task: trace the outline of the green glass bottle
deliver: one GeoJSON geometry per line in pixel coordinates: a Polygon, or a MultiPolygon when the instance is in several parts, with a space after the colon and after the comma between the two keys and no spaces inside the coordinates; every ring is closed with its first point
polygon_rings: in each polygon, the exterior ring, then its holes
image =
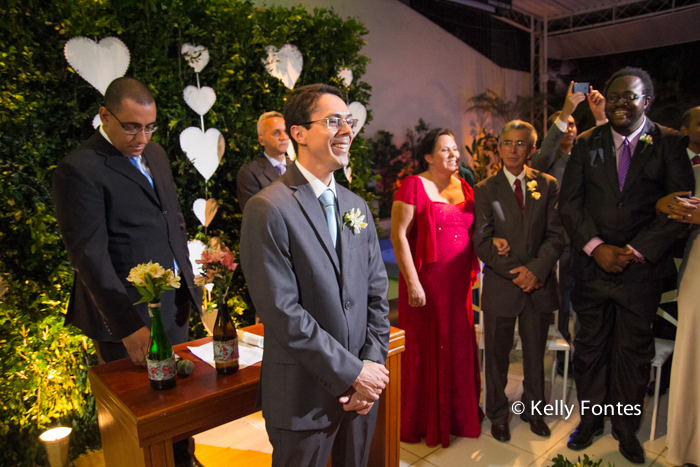
{"type": "Polygon", "coordinates": [[[166,334],[162,323],[160,309],[160,303],[149,303],[148,307],[151,318],[150,338],[147,357],[147,365],[150,382],[151,387],[155,390],[165,390],[175,387],[176,383],[176,371],[174,355],[172,347],[166,334]]]}
{"type": "Polygon", "coordinates": [[[228,306],[224,300],[220,300],[218,304],[218,311],[213,334],[214,361],[217,373],[224,375],[230,375],[236,373],[239,368],[239,357],[238,338],[236,329],[231,318],[228,306]]]}

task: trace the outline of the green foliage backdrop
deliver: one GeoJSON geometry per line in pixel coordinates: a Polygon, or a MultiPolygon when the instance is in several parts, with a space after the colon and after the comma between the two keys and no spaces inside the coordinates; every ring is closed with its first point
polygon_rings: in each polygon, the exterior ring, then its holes
{"type": "MultiPolygon", "coordinates": [[[[85,36],[98,40],[110,36],[119,37],[130,49],[131,61],[127,74],[149,84],[157,102],[159,129],[153,139],[164,146],[170,157],[190,237],[205,235],[191,210],[192,202],[206,193],[220,201],[219,212],[207,231],[237,251],[241,215],[235,197],[235,177],[239,167],[260,154],[254,125],[261,112],[282,108],[288,89],[266,73],[261,63],[267,45],[297,44],[304,57],[304,67],[297,86],[322,81],[340,86],[348,99],[368,104],[371,88],[361,81],[368,59],[360,54],[366,29],[354,19],[343,20],[332,11],[276,8],[256,9],[250,3],[231,0],[4,0],[0,6],[0,259],[0,344],[4,356],[0,361],[0,465],[44,465],[45,458],[36,436],[46,428],[57,424],[74,426],[73,454],[100,447],[94,405],[86,377],[87,369],[95,360],[92,345],[75,329],[62,326],[73,275],[58,234],[50,193],[51,173],[60,159],[93,132],[91,124],[103,97],[69,67],[63,56],[63,44],[72,37],[85,36]],[[179,148],[179,132],[190,126],[199,126],[199,116],[185,105],[181,94],[186,85],[196,85],[195,73],[182,58],[179,47],[185,42],[207,46],[211,59],[200,75],[200,83],[215,89],[217,101],[205,118],[205,128],[217,127],[227,141],[223,161],[207,186],[179,148]],[[355,80],[350,87],[342,86],[335,73],[344,66],[353,70],[355,80]]],[[[360,134],[351,147],[353,190],[370,200],[372,196],[363,189],[371,176],[371,148],[360,134]]],[[[245,285],[238,275],[236,293],[245,298],[245,285]]],[[[338,174],[338,182],[349,185],[342,174],[338,174]]],[[[241,321],[251,318],[252,309],[241,321]]]]}

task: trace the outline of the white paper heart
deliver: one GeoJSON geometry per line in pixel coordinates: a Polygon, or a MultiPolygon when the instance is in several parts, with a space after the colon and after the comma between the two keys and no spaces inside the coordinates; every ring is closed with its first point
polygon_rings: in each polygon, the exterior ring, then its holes
{"type": "Polygon", "coordinates": [[[181,54],[184,55],[185,59],[194,70],[197,73],[201,72],[204,67],[208,64],[209,58],[209,53],[206,47],[200,45],[196,46],[186,43],[181,46],[181,54]]]}
{"type": "Polygon", "coordinates": [[[102,125],[101,119],[99,115],[100,114],[96,114],[94,118],[93,117],[92,125],[94,129],[96,129],[101,125],[102,125]]]}
{"type": "Polygon", "coordinates": [[[352,172],[352,168],[348,165],[349,166],[345,166],[343,170],[347,180],[351,183],[352,181],[352,175],[351,177],[352,172]]]}
{"type": "Polygon", "coordinates": [[[208,181],[214,173],[219,165],[218,148],[218,142],[221,135],[217,129],[213,128],[208,129],[204,134],[201,129],[196,127],[189,127],[180,133],[180,147],[201,175],[208,181]]]}
{"type": "Polygon", "coordinates": [[[200,198],[196,200],[193,204],[193,211],[200,222],[206,227],[210,224],[216,214],[218,210],[218,204],[216,199],[212,198],[205,200],[200,198]]]}
{"type": "Polygon", "coordinates": [[[216,101],[216,96],[214,90],[208,86],[204,86],[198,89],[197,87],[189,85],[184,89],[183,96],[185,101],[189,107],[197,113],[202,116],[208,112],[216,101]]]}
{"type": "Polygon", "coordinates": [[[285,44],[281,49],[277,49],[275,46],[271,45],[265,48],[268,54],[267,58],[263,58],[262,61],[268,73],[272,76],[280,79],[287,88],[293,89],[295,84],[299,77],[303,66],[303,56],[297,47],[292,44],[285,44]]]}
{"type": "Polygon", "coordinates": [[[295,152],[293,144],[290,142],[288,146],[288,148],[286,152],[290,160],[295,161],[297,157],[295,152]]]}
{"type": "Polygon", "coordinates": [[[344,84],[345,86],[349,86],[352,84],[353,78],[353,71],[348,68],[342,68],[338,71],[337,75],[341,80],[344,84]]]}
{"type": "Polygon", "coordinates": [[[348,107],[352,115],[352,117],[358,120],[357,124],[353,130],[354,136],[356,136],[360,131],[365,123],[367,116],[367,111],[364,105],[356,101],[349,104],[348,107]]]}
{"type": "Polygon", "coordinates": [[[195,275],[202,275],[202,265],[195,262],[196,260],[200,260],[203,252],[206,248],[205,244],[199,240],[190,240],[188,242],[189,258],[195,275]]]}
{"type": "Polygon", "coordinates": [[[86,37],[75,37],[66,42],[64,49],[64,56],[72,68],[84,79],[104,95],[107,87],[114,79],[124,76],[128,68],[130,60],[129,50],[121,40],[113,37],[104,38],[98,43],[86,37]]]}

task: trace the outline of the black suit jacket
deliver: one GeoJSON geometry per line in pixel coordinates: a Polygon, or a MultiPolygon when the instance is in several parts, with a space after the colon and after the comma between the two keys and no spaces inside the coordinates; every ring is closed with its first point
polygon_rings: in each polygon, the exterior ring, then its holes
{"type": "Polygon", "coordinates": [[[660,198],[672,192],[694,190],[693,172],[686,153],[687,139],[674,130],[658,125],[647,118],[642,134],[652,137],[651,145],[639,140],[634,152],[622,192],[619,190],[615,149],[610,124],[601,125],[585,132],[578,137],[565,171],[560,198],[562,221],[572,242],[573,256],[572,274],[578,280],[613,279],[628,282],[650,282],[676,273],[669,248],[684,225],[656,213],[655,204],[660,198]],[[629,244],[645,257],[646,264],[630,263],[620,274],[609,274],[598,267],[593,258],[583,252],[583,248],[593,237],[600,237],[605,243],[621,247],[629,244]]]}
{"type": "Polygon", "coordinates": [[[538,311],[548,313],[558,308],[557,283],[554,268],[565,246],[564,232],[557,207],[558,187],[555,178],[525,166],[526,183],[534,180],[537,184],[536,191],[540,193],[540,199],[536,199],[527,191],[523,216],[520,212],[512,187],[502,169],[495,175],[477,184],[474,192],[476,221],[473,239],[478,257],[484,264],[482,307],[483,311],[502,317],[512,317],[520,315],[529,299],[538,311]],[[527,294],[511,281],[518,276],[508,271],[524,265],[535,275],[544,286],[539,289],[527,294]],[[509,256],[501,256],[492,242],[493,237],[505,238],[510,246],[509,256]]]}
{"type": "MultiPolygon", "coordinates": [[[[279,171],[271,164],[267,158],[263,155],[252,161],[241,168],[237,175],[237,196],[242,213],[249,199],[263,189],[268,186],[279,177],[279,171]]],[[[287,161],[288,168],[290,161],[287,161]]]]}
{"type": "Polygon", "coordinates": [[[138,291],[126,279],[132,267],[152,260],[167,269],[172,269],[175,258],[181,273],[181,287],[175,294],[175,303],[164,303],[161,312],[166,331],[174,322],[184,326],[189,320],[190,303],[198,304],[201,300],[200,288],[194,288],[193,273],[188,257],[187,239],[184,218],[181,212],[168,159],[162,147],[152,142],[147,145],[142,154],[152,173],[155,189],[138,169],[98,132],[60,162],[53,175],[54,206],[59,228],[70,260],[75,269],[75,278],[65,323],[78,327],[90,338],[102,341],[119,341],[150,322],[146,304],[132,305],[140,299],[138,291]]]}

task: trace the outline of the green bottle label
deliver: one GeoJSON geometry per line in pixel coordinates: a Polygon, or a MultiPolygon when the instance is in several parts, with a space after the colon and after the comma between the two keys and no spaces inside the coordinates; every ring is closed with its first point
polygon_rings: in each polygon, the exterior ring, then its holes
{"type": "Polygon", "coordinates": [[[153,360],[147,359],[147,363],[148,375],[150,380],[159,381],[173,379],[176,375],[176,371],[175,360],[172,356],[165,360],[153,360]]]}

